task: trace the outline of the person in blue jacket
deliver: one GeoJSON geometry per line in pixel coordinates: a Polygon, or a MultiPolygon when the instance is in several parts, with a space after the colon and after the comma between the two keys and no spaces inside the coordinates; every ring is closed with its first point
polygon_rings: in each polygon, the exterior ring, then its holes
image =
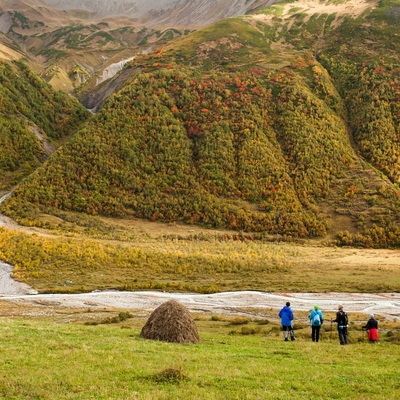
{"type": "Polygon", "coordinates": [[[295,339],[292,323],[294,316],[292,311],[290,307],[290,302],[287,302],[285,306],[281,309],[278,315],[281,319],[281,323],[283,331],[284,341],[288,341],[288,331],[290,334],[291,340],[294,341],[295,339]]]}
{"type": "Polygon", "coordinates": [[[322,312],[319,310],[319,306],[315,305],[309,316],[309,319],[311,323],[312,333],[312,341],[314,342],[318,342],[319,340],[320,332],[320,328],[324,320],[322,312]]]}

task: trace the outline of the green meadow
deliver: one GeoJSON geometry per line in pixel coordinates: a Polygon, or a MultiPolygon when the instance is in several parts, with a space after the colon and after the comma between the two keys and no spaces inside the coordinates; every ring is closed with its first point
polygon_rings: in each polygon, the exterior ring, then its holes
{"type": "Polygon", "coordinates": [[[0,399],[35,399],[52,400],[75,399],[118,400],[149,399],[284,399],[397,399],[400,387],[398,368],[400,360],[398,322],[383,322],[380,343],[375,345],[369,344],[357,323],[350,327],[350,345],[340,347],[335,329],[327,323],[319,343],[310,342],[309,326],[296,324],[297,341],[284,343],[277,321],[208,315],[194,316],[202,341],[197,344],[185,345],[139,339],[140,328],[145,324],[145,316],[133,313],[131,318],[119,323],[104,323],[104,318],[87,309],[81,313],[59,314],[55,317],[22,319],[8,316],[0,319],[0,350],[2,359],[0,365],[0,399]]]}

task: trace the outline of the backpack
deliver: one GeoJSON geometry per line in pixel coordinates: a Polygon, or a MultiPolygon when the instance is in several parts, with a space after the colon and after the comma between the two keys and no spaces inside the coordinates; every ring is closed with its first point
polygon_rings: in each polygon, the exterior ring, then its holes
{"type": "Polygon", "coordinates": [[[318,312],[316,312],[312,320],[312,325],[315,326],[320,326],[321,324],[321,320],[320,316],[318,312]]]}
{"type": "Polygon", "coordinates": [[[340,312],[336,314],[338,315],[337,316],[336,321],[338,323],[338,327],[339,329],[343,329],[343,328],[348,326],[348,317],[346,312],[340,312]]]}
{"type": "Polygon", "coordinates": [[[346,312],[344,312],[344,318],[343,316],[344,322],[344,326],[348,326],[348,317],[346,312]]]}

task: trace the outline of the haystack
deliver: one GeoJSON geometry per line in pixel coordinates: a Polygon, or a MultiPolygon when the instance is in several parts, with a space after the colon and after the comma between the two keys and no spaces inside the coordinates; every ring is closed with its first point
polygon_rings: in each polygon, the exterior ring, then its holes
{"type": "Polygon", "coordinates": [[[200,341],[200,338],[194,321],[187,308],[175,300],[169,300],[161,305],[153,311],[142,330],[139,337],[148,339],[178,343],[196,343],[200,341]]]}

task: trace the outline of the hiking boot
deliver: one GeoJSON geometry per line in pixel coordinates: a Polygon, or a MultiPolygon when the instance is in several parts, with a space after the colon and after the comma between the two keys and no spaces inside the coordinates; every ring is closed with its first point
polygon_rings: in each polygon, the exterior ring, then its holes
{"type": "Polygon", "coordinates": [[[288,338],[285,338],[284,340],[285,342],[288,341],[288,338]]]}
{"type": "Polygon", "coordinates": [[[295,337],[292,337],[291,340],[294,341],[295,341],[295,337]]]}

